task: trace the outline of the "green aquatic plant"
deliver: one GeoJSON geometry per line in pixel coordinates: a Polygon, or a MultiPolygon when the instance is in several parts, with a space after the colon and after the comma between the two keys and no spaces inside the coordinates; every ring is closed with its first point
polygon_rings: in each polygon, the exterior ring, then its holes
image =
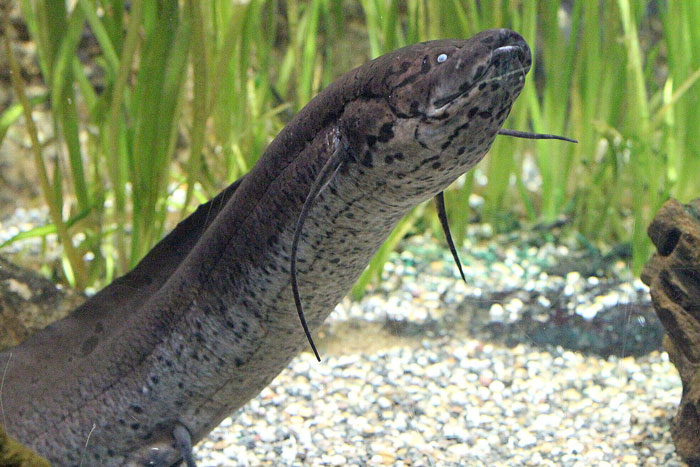
{"type": "MultiPolygon", "coordinates": [[[[49,158],[37,137],[32,150],[43,194],[50,211],[51,225],[24,232],[7,243],[31,236],[57,235],[64,250],[63,275],[75,286],[101,285],[132,268],[176,220],[250,169],[269,142],[299,108],[342,72],[380,54],[412,42],[448,37],[467,37],[489,27],[507,27],[520,31],[536,52],[533,72],[507,123],[507,127],[576,137],[578,145],[498,138],[481,172],[468,174],[445,194],[455,242],[462,244],[470,217],[469,198],[474,192],[485,199],[480,218],[500,229],[510,228],[512,217],[550,225],[565,215],[571,228],[595,242],[632,244],[632,268],[638,272],[650,252],[645,229],[657,207],[671,194],[684,201],[698,194],[694,174],[700,172],[697,137],[700,63],[699,5],[673,0],[652,7],[640,0],[608,2],[519,2],[508,0],[485,2],[406,0],[327,0],[175,1],[78,0],[71,8],[65,2],[21,0],[21,10],[36,51],[43,80],[48,91],[45,97],[28,98],[19,83],[17,103],[0,113],[0,144],[8,128],[38,105],[49,105],[57,158],[49,158]],[[81,61],[76,53],[85,37],[94,38],[90,61],[81,61]],[[538,184],[535,190],[524,170],[534,166],[538,184]]],[[[357,295],[380,274],[386,257],[405,235],[427,225],[437,235],[440,227],[428,205],[405,219],[354,288],[357,295]]],[[[4,35],[11,56],[10,35],[4,35]]]]}

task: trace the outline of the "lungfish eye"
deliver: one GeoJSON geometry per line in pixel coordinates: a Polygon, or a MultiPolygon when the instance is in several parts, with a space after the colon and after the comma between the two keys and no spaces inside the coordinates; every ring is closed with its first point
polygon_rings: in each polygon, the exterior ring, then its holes
{"type": "Polygon", "coordinates": [[[447,54],[443,53],[439,55],[438,54],[437,61],[438,63],[442,63],[446,61],[447,59],[447,54]]]}

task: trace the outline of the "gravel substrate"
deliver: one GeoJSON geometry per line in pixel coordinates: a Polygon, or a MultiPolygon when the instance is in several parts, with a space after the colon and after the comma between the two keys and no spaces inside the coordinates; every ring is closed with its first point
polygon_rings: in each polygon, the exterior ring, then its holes
{"type": "MultiPolygon", "coordinates": [[[[425,236],[409,239],[385,267],[383,282],[359,301],[343,299],[316,338],[324,360],[318,364],[310,353],[300,354],[280,376],[256,398],[220,426],[195,448],[199,466],[326,465],[456,466],[460,465],[631,466],[646,465],[683,466],[671,441],[669,427],[681,396],[680,378],[660,346],[662,330],[650,304],[647,287],[631,275],[622,256],[613,251],[605,255],[588,245],[539,232],[493,235],[488,226],[472,227],[461,255],[468,281],[463,284],[445,246],[425,236]]],[[[0,241],[41,222],[46,214],[39,210],[18,210],[1,220],[0,241]]],[[[43,246],[35,239],[14,244],[6,253],[21,252],[34,256],[43,246]]]]}
{"type": "Polygon", "coordinates": [[[623,260],[592,253],[575,244],[547,243],[533,246],[524,233],[511,245],[503,236],[484,242],[477,238],[462,252],[469,284],[462,283],[445,249],[424,238],[413,239],[386,267],[383,285],[358,302],[346,299],[338,306],[319,335],[323,358],[320,364],[308,353],[301,354],[266,390],[197,446],[200,465],[336,465],[447,466],[470,465],[632,466],[645,465],[682,466],[671,440],[669,427],[681,396],[680,378],[664,352],[659,352],[661,334],[644,285],[629,274],[623,260]],[[533,339],[533,328],[551,339],[533,339]],[[584,275],[562,265],[570,264],[586,271],[584,275]],[[602,261],[593,269],[591,255],[602,261]]]}
{"type": "Polygon", "coordinates": [[[265,390],[234,417],[227,419],[198,446],[197,457],[202,465],[336,465],[421,465],[548,465],[557,466],[650,465],[683,466],[675,454],[668,427],[680,397],[680,381],[665,355],[657,352],[638,360],[632,358],[603,360],[569,352],[547,352],[522,344],[510,349],[470,339],[423,340],[419,347],[398,347],[370,354],[326,355],[319,365],[310,354],[302,354],[265,390]]]}

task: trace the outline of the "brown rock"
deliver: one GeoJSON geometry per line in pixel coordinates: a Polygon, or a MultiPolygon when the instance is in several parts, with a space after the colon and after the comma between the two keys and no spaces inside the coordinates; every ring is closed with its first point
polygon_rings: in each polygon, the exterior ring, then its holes
{"type": "Polygon", "coordinates": [[[664,346],[671,360],[679,371],[683,387],[683,392],[679,410],[672,423],[672,436],[678,453],[691,465],[700,465],[700,197],[687,205],[683,205],[672,199],[664,204],[648,228],[648,233],[657,250],[642,272],[642,280],[649,286],[655,310],[667,333],[664,339],[664,346]]]}
{"type": "MultiPolygon", "coordinates": [[[[0,256],[0,350],[16,345],[28,337],[34,332],[63,317],[85,300],[83,295],[70,289],[66,290],[59,288],[49,280],[32,271],[18,267],[0,256]]],[[[0,419],[0,466],[26,466],[49,467],[50,463],[28,448],[7,437],[0,419]]],[[[3,370],[8,362],[0,362],[0,377],[3,377],[3,370]]]]}
{"type": "Polygon", "coordinates": [[[60,289],[54,283],[32,271],[21,268],[0,257],[0,350],[16,345],[25,339],[34,332],[63,317],[85,300],[84,296],[71,290],[60,289]]]}

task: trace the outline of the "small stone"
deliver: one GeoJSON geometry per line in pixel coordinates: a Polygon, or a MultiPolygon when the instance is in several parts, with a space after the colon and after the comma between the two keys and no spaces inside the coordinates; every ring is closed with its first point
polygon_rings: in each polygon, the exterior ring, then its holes
{"type": "Polygon", "coordinates": [[[469,453],[470,449],[469,445],[461,443],[459,444],[452,445],[448,447],[448,451],[452,454],[459,457],[459,458],[463,458],[467,456],[469,453]]]}
{"type": "Polygon", "coordinates": [[[573,285],[579,282],[581,278],[580,273],[576,271],[573,271],[566,274],[566,283],[569,284],[573,285]]]}
{"type": "Polygon", "coordinates": [[[275,441],[277,440],[276,431],[273,427],[265,427],[260,430],[259,435],[261,441],[266,443],[270,443],[275,441]]]}
{"type": "Polygon", "coordinates": [[[392,402],[388,399],[387,398],[382,396],[383,397],[378,398],[377,400],[377,404],[380,408],[384,409],[388,409],[392,407],[392,402]]]}
{"type": "Polygon", "coordinates": [[[533,446],[537,443],[537,438],[533,434],[526,430],[519,430],[517,436],[518,438],[517,445],[522,448],[533,446]]]}
{"type": "Polygon", "coordinates": [[[504,309],[502,305],[495,302],[489,309],[489,317],[491,322],[499,323],[504,321],[506,314],[504,309]]]}
{"type": "Polygon", "coordinates": [[[599,312],[604,308],[600,303],[594,303],[580,306],[576,307],[576,314],[589,321],[596,317],[599,312]]]}
{"type": "Polygon", "coordinates": [[[324,456],[323,457],[322,461],[324,465],[341,466],[347,465],[347,460],[345,456],[338,454],[334,454],[336,455],[324,456]]]}
{"type": "Polygon", "coordinates": [[[496,393],[500,393],[504,391],[505,387],[504,383],[503,382],[498,380],[493,380],[488,386],[491,391],[496,393]]]}

